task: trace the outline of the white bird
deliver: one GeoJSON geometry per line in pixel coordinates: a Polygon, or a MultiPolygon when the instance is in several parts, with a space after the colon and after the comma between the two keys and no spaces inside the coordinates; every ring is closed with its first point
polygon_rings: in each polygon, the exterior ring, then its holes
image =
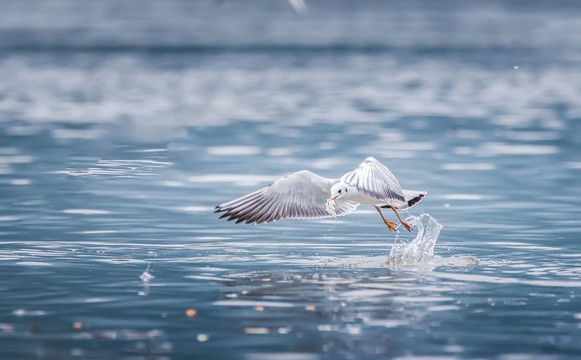
{"type": "Polygon", "coordinates": [[[328,179],[306,170],[299,171],[286,176],[263,188],[228,202],[216,206],[216,213],[225,212],[220,218],[228,217],[227,221],[236,220],[236,224],[244,221],[247,224],[254,222],[258,224],[274,221],[285,218],[321,218],[335,215],[346,215],[352,212],[361,204],[368,204],[374,206],[390,230],[395,230],[395,223],[386,220],[382,213],[380,208],[391,208],[408,231],[412,231],[411,226],[401,219],[397,211],[410,208],[423,200],[427,192],[423,191],[403,190],[398,181],[388,168],[373,157],[368,157],[354,170],[345,174],[339,179],[328,179]],[[330,201],[335,202],[336,210],[331,212],[325,204],[330,201]]]}

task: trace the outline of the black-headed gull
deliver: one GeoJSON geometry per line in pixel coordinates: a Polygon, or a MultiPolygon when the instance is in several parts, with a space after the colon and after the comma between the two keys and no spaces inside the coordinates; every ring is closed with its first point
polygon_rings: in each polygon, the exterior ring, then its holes
{"type": "Polygon", "coordinates": [[[236,220],[236,224],[244,221],[247,224],[254,222],[258,224],[286,218],[319,218],[337,215],[346,215],[352,212],[361,204],[368,204],[374,206],[390,230],[395,230],[395,223],[386,220],[382,213],[380,208],[391,208],[395,213],[402,224],[408,231],[412,230],[411,226],[402,220],[397,210],[407,209],[419,203],[426,195],[426,191],[403,190],[396,178],[387,167],[373,157],[368,157],[354,170],[345,174],[339,179],[328,179],[306,170],[299,171],[284,177],[261,189],[228,202],[216,206],[216,213],[225,212],[220,218],[228,217],[227,221],[236,220]]]}

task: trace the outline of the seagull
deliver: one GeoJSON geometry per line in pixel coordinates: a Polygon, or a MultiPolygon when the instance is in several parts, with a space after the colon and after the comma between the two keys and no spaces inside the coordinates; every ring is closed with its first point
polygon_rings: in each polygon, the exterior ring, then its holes
{"type": "Polygon", "coordinates": [[[236,220],[236,224],[243,222],[260,224],[287,218],[321,218],[352,213],[361,204],[372,205],[379,213],[383,221],[390,230],[395,230],[395,223],[386,220],[380,209],[392,209],[401,223],[408,231],[412,231],[412,227],[401,218],[397,211],[410,208],[422,201],[428,192],[402,189],[397,179],[386,166],[373,157],[368,157],[355,169],[347,173],[338,179],[328,179],[307,170],[302,170],[286,176],[263,188],[228,202],[216,206],[215,213],[225,212],[219,218],[228,217],[227,221],[236,220]],[[329,203],[335,204],[330,209],[329,203]]]}

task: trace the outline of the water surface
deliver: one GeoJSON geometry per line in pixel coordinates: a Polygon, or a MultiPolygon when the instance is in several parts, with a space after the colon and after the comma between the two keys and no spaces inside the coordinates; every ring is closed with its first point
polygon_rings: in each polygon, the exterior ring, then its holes
{"type": "Polygon", "coordinates": [[[284,2],[227,2],[220,7],[180,0],[164,2],[77,2],[70,0],[50,4],[40,1],[5,1],[0,4],[0,248],[0,357],[10,359],[170,359],[193,358],[248,359],[368,359],[435,357],[446,359],[575,359],[581,355],[580,185],[581,89],[578,5],[566,2],[495,2],[479,5],[448,1],[437,6],[419,1],[346,3],[312,2],[309,17],[297,17],[284,2]],[[358,165],[367,156],[374,156],[389,166],[405,188],[429,191],[427,199],[404,215],[416,223],[414,233],[389,232],[373,208],[361,207],[355,214],[337,219],[283,221],[261,226],[233,224],[217,219],[213,206],[264,186],[290,172],[306,169],[335,178],[358,165]],[[427,231],[413,242],[423,225],[427,231]]]}

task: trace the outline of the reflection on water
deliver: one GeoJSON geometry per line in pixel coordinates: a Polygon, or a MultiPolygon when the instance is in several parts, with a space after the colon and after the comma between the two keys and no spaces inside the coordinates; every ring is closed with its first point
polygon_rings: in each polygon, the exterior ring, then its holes
{"type": "Polygon", "coordinates": [[[359,3],[312,1],[308,17],[296,17],[285,2],[227,2],[219,8],[189,1],[123,3],[106,0],[78,6],[67,0],[53,6],[34,0],[27,9],[18,1],[0,2],[0,135],[0,285],[0,359],[168,359],[191,358],[250,359],[376,359],[413,357],[527,359],[575,359],[581,354],[580,260],[581,78],[579,67],[579,5],[557,2],[462,4],[445,1],[436,6],[420,1],[359,3]],[[306,169],[334,178],[356,167],[367,155],[386,163],[406,188],[428,190],[428,197],[406,215],[415,232],[389,232],[373,208],[362,206],[351,216],[320,220],[284,220],[263,226],[237,225],[217,220],[213,206],[263,186],[290,172],[306,169]],[[348,16],[360,19],[345,27],[348,16]]]}

